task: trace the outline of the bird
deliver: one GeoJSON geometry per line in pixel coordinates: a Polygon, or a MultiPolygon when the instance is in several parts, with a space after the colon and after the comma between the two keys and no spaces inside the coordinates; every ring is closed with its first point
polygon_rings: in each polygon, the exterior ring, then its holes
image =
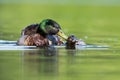
{"type": "Polygon", "coordinates": [[[62,30],[59,24],[55,21],[51,19],[46,19],[42,20],[40,23],[34,24],[32,24],[24,28],[21,33],[21,36],[17,42],[18,45],[33,46],[39,46],[37,47],[52,45],[59,45],[63,43],[62,39],[67,40],[68,38],[67,34],[66,36],[65,34],[62,30]]]}

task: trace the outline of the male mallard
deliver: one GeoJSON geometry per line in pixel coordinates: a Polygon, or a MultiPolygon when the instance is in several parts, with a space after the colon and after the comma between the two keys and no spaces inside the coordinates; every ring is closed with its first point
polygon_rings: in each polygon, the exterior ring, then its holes
{"type": "Polygon", "coordinates": [[[61,41],[59,37],[61,37],[66,40],[67,40],[68,37],[63,33],[59,24],[53,20],[49,19],[47,19],[43,20],[40,24],[33,24],[28,26],[22,30],[21,37],[18,41],[19,46],[20,45],[33,46],[33,45],[38,46],[44,46],[54,44],[56,40],[56,45],[61,44],[62,41],[61,41]],[[51,40],[51,36],[50,38],[51,35],[54,39],[55,40],[51,40]]]}

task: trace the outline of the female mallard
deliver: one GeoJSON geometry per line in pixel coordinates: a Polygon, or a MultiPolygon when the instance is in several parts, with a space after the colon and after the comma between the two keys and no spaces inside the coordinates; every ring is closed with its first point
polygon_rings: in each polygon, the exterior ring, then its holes
{"type": "Polygon", "coordinates": [[[61,37],[66,40],[67,40],[67,36],[63,33],[59,24],[53,20],[49,19],[47,19],[43,20],[40,24],[33,24],[28,26],[22,30],[21,37],[18,41],[18,45],[22,45],[31,46],[35,45],[36,46],[43,46],[52,45],[50,44],[55,45],[60,45],[62,42],[60,38],[58,37],[61,37]]]}

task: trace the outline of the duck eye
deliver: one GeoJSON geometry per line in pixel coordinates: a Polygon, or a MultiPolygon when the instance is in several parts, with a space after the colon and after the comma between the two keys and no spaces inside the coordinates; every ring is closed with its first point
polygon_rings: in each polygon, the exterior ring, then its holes
{"type": "Polygon", "coordinates": [[[46,28],[47,33],[50,34],[56,34],[58,31],[59,30],[54,27],[50,25],[49,24],[46,28]]]}
{"type": "Polygon", "coordinates": [[[55,30],[55,28],[50,25],[49,24],[46,28],[47,31],[55,30]]]}

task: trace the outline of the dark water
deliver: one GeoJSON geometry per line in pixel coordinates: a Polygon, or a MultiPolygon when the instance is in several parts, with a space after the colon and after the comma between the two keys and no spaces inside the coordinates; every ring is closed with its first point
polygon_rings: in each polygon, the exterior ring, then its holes
{"type": "Polygon", "coordinates": [[[56,49],[42,49],[40,50],[32,50],[14,51],[0,51],[0,71],[1,75],[0,76],[0,80],[74,80],[72,79],[77,80],[119,80],[120,71],[119,67],[120,67],[119,61],[120,63],[120,50],[97,50],[74,50],[56,49]]]}

